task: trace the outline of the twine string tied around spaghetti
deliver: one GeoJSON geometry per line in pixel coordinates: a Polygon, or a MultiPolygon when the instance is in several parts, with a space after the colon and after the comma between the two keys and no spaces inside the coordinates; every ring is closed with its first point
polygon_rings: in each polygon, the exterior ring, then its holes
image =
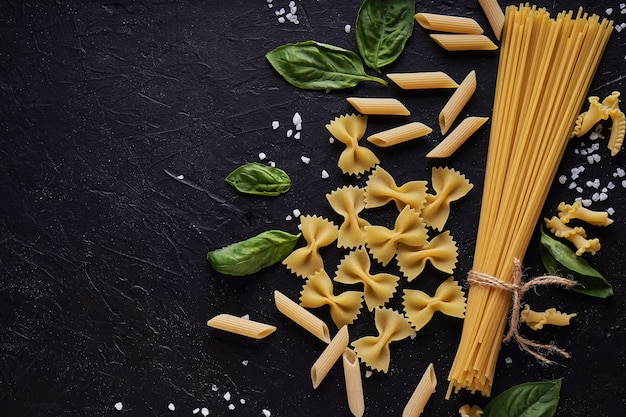
{"type": "Polygon", "coordinates": [[[521,310],[521,301],[525,293],[532,288],[539,286],[551,285],[574,286],[577,282],[563,277],[552,275],[546,275],[533,278],[522,284],[522,265],[520,260],[515,258],[512,278],[512,282],[506,282],[488,274],[472,270],[468,273],[468,280],[470,284],[476,284],[500,289],[511,293],[512,301],[512,307],[508,331],[503,340],[505,342],[514,339],[522,350],[526,351],[545,364],[552,364],[553,362],[538,351],[543,350],[549,353],[556,353],[568,359],[571,355],[566,351],[553,344],[543,344],[526,338],[520,334],[519,329],[521,310]]]}

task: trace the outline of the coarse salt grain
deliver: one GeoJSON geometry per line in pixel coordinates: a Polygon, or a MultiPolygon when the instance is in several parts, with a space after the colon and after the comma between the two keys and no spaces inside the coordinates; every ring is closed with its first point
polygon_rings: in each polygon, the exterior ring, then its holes
{"type": "Polygon", "coordinates": [[[296,132],[294,135],[294,139],[299,140],[301,136],[301,133],[300,132],[296,132]]]}
{"type": "Polygon", "coordinates": [[[370,378],[372,376],[373,372],[370,370],[366,370],[365,375],[366,378],[370,378]]]}
{"type": "Polygon", "coordinates": [[[242,405],[246,403],[246,400],[242,398],[241,400],[240,398],[240,404],[242,404],[242,405]]]}
{"type": "Polygon", "coordinates": [[[192,412],[193,414],[197,414],[201,411],[200,410],[199,408],[195,408],[192,412]]]}
{"type": "Polygon", "coordinates": [[[285,219],[285,220],[289,221],[292,220],[292,216],[291,215],[287,215],[285,219]]]}
{"type": "Polygon", "coordinates": [[[605,12],[606,12],[606,14],[610,16],[612,14],[613,10],[612,8],[607,8],[605,12]]]}
{"type": "Polygon", "coordinates": [[[285,23],[285,18],[281,16],[281,17],[278,18],[278,22],[282,24],[283,23],[285,23]]]}
{"type": "Polygon", "coordinates": [[[273,161],[269,161],[268,164],[269,166],[274,167],[276,166],[276,163],[273,161]]]}
{"type": "Polygon", "coordinates": [[[244,314],[244,315],[239,318],[241,318],[247,320],[251,319],[250,318],[249,314],[244,314]]]}
{"type": "Polygon", "coordinates": [[[576,187],[576,191],[580,193],[584,192],[583,191],[583,188],[581,187],[576,187]]]}
{"type": "Polygon", "coordinates": [[[243,366],[247,366],[249,362],[248,360],[243,360],[242,363],[243,366]]]}
{"type": "Polygon", "coordinates": [[[604,192],[601,192],[599,197],[599,201],[606,201],[608,198],[608,194],[604,192]]]}
{"type": "Polygon", "coordinates": [[[559,178],[560,185],[561,184],[565,184],[567,181],[567,177],[565,175],[561,175],[559,178]]]}
{"type": "MultiPolygon", "coordinates": [[[[621,32],[622,29],[621,26],[617,25],[616,27],[615,25],[615,29],[617,32],[621,32]]],[[[626,55],[625,58],[626,60],[626,55]]]]}
{"type": "Polygon", "coordinates": [[[344,28],[345,33],[349,34],[351,30],[351,25],[347,24],[346,24],[344,28]]]}
{"type": "Polygon", "coordinates": [[[265,417],[269,417],[271,416],[271,412],[269,410],[265,409],[264,410],[263,408],[262,413],[265,417]]]}
{"type": "Polygon", "coordinates": [[[592,200],[590,199],[582,199],[581,201],[583,205],[583,206],[587,207],[591,206],[592,202],[592,200]]]}
{"type": "Polygon", "coordinates": [[[202,408],[201,412],[203,416],[208,416],[209,414],[209,410],[206,408],[202,408]]]}
{"type": "Polygon", "coordinates": [[[609,215],[613,215],[615,212],[614,208],[612,207],[610,207],[606,209],[606,211],[609,215]]]}
{"type": "Polygon", "coordinates": [[[216,384],[212,384],[211,388],[212,390],[212,391],[216,392],[214,391],[218,391],[218,388],[216,384]]]}
{"type": "Polygon", "coordinates": [[[231,396],[230,392],[226,392],[223,396],[223,397],[226,401],[230,401],[231,397],[231,396]]]}
{"type": "Polygon", "coordinates": [[[272,128],[273,130],[277,130],[280,126],[280,125],[279,121],[272,121],[272,128]]]}
{"type": "Polygon", "coordinates": [[[286,135],[287,137],[291,137],[293,135],[293,131],[294,130],[291,129],[287,130],[286,135]]]}
{"type": "Polygon", "coordinates": [[[626,188],[626,180],[623,180],[622,183],[622,187],[625,188],[626,188]]]}
{"type": "Polygon", "coordinates": [[[285,9],[283,8],[280,9],[275,11],[275,13],[277,16],[282,15],[285,13],[285,9]]]}
{"type": "Polygon", "coordinates": [[[297,218],[299,218],[301,215],[301,211],[298,209],[294,209],[292,212],[294,217],[297,218]]]}
{"type": "Polygon", "coordinates": [[[614,172],[614,177],[623,177],[626,173],[622,168],[617,168],[615,174],[614,172]]]}
{"type": "Polygon", "coordinates": [[[175,405],[173,403],[169,403],[168,405],[168,409],[171,411],[175,411],[175,405]]]}
{"type": "Polygon", "coordinates": [[[321,178],[323,179],[327,179],[329,178],[329,174],[326,170],[322,170],[321,174],[321,178]]]}
{"type": "Polygon", "coordinates": [[[607,187],[606,188],[610,190],[614,189],[615,188],[615,184],[611,181],[607,184],[607,187]]]}
{"type": "Polygon", "coordinates": [[[309,164],[310,162],[310,158],[306,156],[301,156],[301,161],[305,164],[309,164]]]}
{"type": "Polygon", "coordinates": [[[333,137],[329,137],[329,142],[330,144],[334,144],[335,140],[333,137]]]}
{"type": "Polygon", "coordinates": [[[229,404],[228,407],[228,409],[232,411],[233,410],[235,409],[235,405],[233,404],[229,404]]]}
{"type": "Polygon", "coordinates": [[[123,404],[121,402],[117,402],[114,406],[115,409],[119,411],[121,411],[123,408],[123,404]]]}
{"type": "Polygon", "coordinates": [[[292,121],[294,125],[299,125],[302,123],[302,119],[301,115],[297,112],[293,114],[292,121]]]}
{"type": "Polygon", "coordinates": [[[593,141],[593,140],[597,140],[599,137],[599,132],[595,131],[593,132],[591,132],[589,136],[589,139],[593,141]]]}
{"type": "Polygon", "coordinates": [[[505,363],[509,364],[513,363],[513,361],[511,357],[506,357],[505,359],[505,363]]]}
{"type": "Polygon", "coordinates": [[[267,156],[266,155],[266,154],[262,152],[261,151],[258,155],[259,160],[265,160],[267,156]]]}
{"type": "Polygon", "coordinates": [[[592,155],[588,155],[590,156],[587,156],[587,160],[589,164],[594,164],[595,160],[592,155]]]}

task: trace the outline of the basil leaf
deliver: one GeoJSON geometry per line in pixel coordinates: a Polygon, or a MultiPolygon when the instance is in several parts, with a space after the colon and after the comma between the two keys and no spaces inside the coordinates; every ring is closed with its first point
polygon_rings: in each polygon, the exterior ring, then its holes
{"type": "Polygon", "coordinates": [[[508,389],[492,399],[484,408],[482,417],[553,417],[555,413],[560,399],[561,379],[556,380],[524,383],[508,389]]]}
{"type": "Polygon", "coordinates": [[[252,274],[266,267],[281,261],[292,252],[302,233],[295,235],[279,230],[270,230],[250,238],[207,253],[207,258],[216,271],[226,275],[241,276],[252,274]]]}
{"type": "Polygon", "coordinates": [[[362,81],[374,81],[387,86],[386,80],[366,74],[361,59],[354,52],[335,46],[310,40],[299,43],[282,45],[267,53],[266,57],[275,70],[288,82],[297,88],[316,90],[333,90],[353,87],[362,81]]]}
{"type": "Polygon", "coordinates": [[[380,74],[381,68],[394,62],[403,51],[406,43],[412,34],[414,26],[415,0],[364,0],[358,12],[356,23],[356,37],[358,49],[366,64],[380,74]]]}
{"type": "Polygon", "coordinates": [[[546,234],[543,227],[541,227],[540,248],[540,255],[544,266],[549,274],[564,274],[579,283],[570,289],[577,292],[596,297],[605,298],[613,295],[613,290],[611,284],[595,269],[583,258],[575,254],[573,250],[563,243],[551,237],[546,234]]]}
{"type": "Polygon", "coordinates": [[[291,186],[291,180],[287,173],[283,170],[256,162],[252,162],[241,166],[237,168],[226,177],[226,182],[242,193],[267,196],[277,196],[287,192],[291,186]]]}

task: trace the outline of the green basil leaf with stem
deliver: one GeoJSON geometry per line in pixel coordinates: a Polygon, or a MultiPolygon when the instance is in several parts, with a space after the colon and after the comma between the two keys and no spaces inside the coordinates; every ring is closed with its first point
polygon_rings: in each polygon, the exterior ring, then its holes
{"type": "Polygon", "coordinates": [[[533,382],[521,384],[510,388],[492,399],[484,408],[482,417],[554,417],[560,399],[561,379],[556,380],[533,382]]]}
{"type": "Polygon", "coordinates": [[[250,238],[207,253],[207,258],[212,266],[216,271],[226,275],[239,276],[249,275],[257,272],[263,268],[274,264],[281,261],[294,250],[296,244],[302,233],[295,235],[279,230],[269,230],[250,238]]]}
{"type": "Polygon", "coordinates": [[[358,49],[366,64],[380,74],[381,68],[395,62],[402,52],[414,30],[415,0],[364,0],[359,10],[356,21],[356,37],[358,49]]]}
{"type": "Polygon", "coordinates": [[[310,40],[304,42],[282,45],[267,53],[266,57],[275,70],[288,82],[294,86],[302,89],[321,90],[335,90],[353,87],[362,81],[374,81],[387,86],[386,80],[366,74],[361,60],[357,54],[351,51],[331,45],[310,40]]]}
{"type": "Polygon", "coordinates": [[[549,274],[556,274],[563,275],[578,282],[578,284],[570,288],[574,291],[599,298],[605,298],[613,295],[613,290],[611,284],[595,269],[583,258],[576,255],[574,251],[565,244],[549,236],[541,226],[540,249],[540,255],[544,266],[549,274]]]}
{"type": "Polygon", "coordinates": [[[288,174],[283,170],[260,163],[256,162],[252,162],[241,166],[237,168],[226,177],[226,182],[242,193],[266,196],[277,196],[287,192],[291,186],[291,180],[288,174]]]}

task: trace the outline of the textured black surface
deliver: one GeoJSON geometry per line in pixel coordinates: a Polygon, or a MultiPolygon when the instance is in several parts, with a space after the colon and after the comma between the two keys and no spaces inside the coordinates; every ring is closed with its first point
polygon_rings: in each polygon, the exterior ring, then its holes
{"type": "MultiPolygon", "coordinates": [[[[137,416],[188,415],[205,406],[213,416],[261,416],[264,408],[276,416],[348,416],[340,367],[335,367],[317,390],[312,389],[308,370],[324,346],[276,311],[272,300],[275,288],[296,300],[303,282],[278,264],[250,277],[225,277],[211,271],[205,252],[273,228],[297,232],[297,221],[285,219],[295,209],[341,221],[327,205],[325,194],[344,184],[363,184],[363,179],[344,178],[335,163],[343,146],[329,143],[325,123],[351,110],[344,98],[350,95],[397,96],[413,111],[412,119],[436,126],[437,115],[450,92],[409,93],[365,83],[352,90],[335,92],[300,91],[285,83],[269,66],[263,54],[283,43],[314,39],[357,51],[353,31],[345,33],[345,24],[354,25],[359,2],[297,1],[299,24],[279,23],[275,11],[289,6],[286,0],[246,1],[47,2],[3,0],[0,4],[0,416],[137,416]],[[278,199],[241,196],[224,182],[225,176],[240,164],[257,160],[260,151],[291,175],[294,188],[278,199]],[[276,324],[278,331],[265,340],[251,341],[207,328],[205,320],[223,311],[276,324]],[[301,140],[286,137],[296,110],[304,120],[301,140]],[[310,165],[300,162],[302,154],[311,157],[310,165]],[[329,171],[330,179],[321,180],[321,169],[329,171]],[[280,129],[272,130],[273,120],[281,121],[280,129]]],[[[564,377],[559,416],[621,416],[626,407],[624,346],[626,340],[624,267],[626,202],[622,179],[613,176],[624,163],[623,153],[612,159],[601,140],[600,163],[589,164],[577,139],[568,148],[558,175],[570,175],[570,169],[584,165],[581,194],[555,181],[543,214],[552,216],[558,202],[597,191],[584,184],[595,179],[616,184],[606,201],[594,203],[594,209],[614,208],[616,223],[609,228],[589,232],[600,237],[604,248],[590,261],[614,284],[615,296],[601,301],[549,287],[527,297],[532,306],[579,313],[570,326],[529,335],[542,341],[554,341],[574,355],[557,366],[544,367],[513,345],[502,346],[493,394],[521,382],[564,377]]],[[[391,371],[365,379],[366,416],[398,415],[429,361],[435,364],[440,386],[423,413],[427,416],[454,416],[465,402],[484,405],[487,400],[464,392],[445,401],[446,378],[460,334],[461,321],[438,316],[413,339],[392,345],[391,371]]],[[[398,182],[429,179],[432,166],[447,165],[463,172],[476,186],[471,195],[454,205],[448,227],[459,244],[460,258],[455,276],[462,281],[471,264],[482,185],[488,132],[485,128],[451,159],[434,163],[423,156],[442,138],[437,132],[418,142],[375,152],[398,182]]],[[[449,54],[439,49],[417,25],[404,54],[390,69],[396,72],[444,70],[459,81],[474,68],[480,84],[464,114],[490,116],[498,52],[449,54]]],[[[603,97],[624,87],[625,35],[615,30],[589,93],[603,97]]],[[[477,2],[419,1],[415,10],[474,16],[494,38],[477,2]]],[[[617,24],[626,21],[617,0],[586,2],[586,9],[604,16],[610,6],[617,24]]],[[[431,269],[410,286],[432,293],[443,277],[431,269]]],[[[374,332],[372,317],[365,311],[353,327],[352,339],[374,332]]],[[[542,274],[535,237],[524,262],[529,274],[542,274]]],[[[368,133],[399,124],[397,119],[371,118],[368,133]]],[[[539,1],[554,12],[574,6],[568,1],[539,1]]],[[[343,252],[323,251],[329,265],[339,260],[343,252]]],[[[389,215],[380,210],[371,216],[381,222],[390,222],[389,215]]]]}

